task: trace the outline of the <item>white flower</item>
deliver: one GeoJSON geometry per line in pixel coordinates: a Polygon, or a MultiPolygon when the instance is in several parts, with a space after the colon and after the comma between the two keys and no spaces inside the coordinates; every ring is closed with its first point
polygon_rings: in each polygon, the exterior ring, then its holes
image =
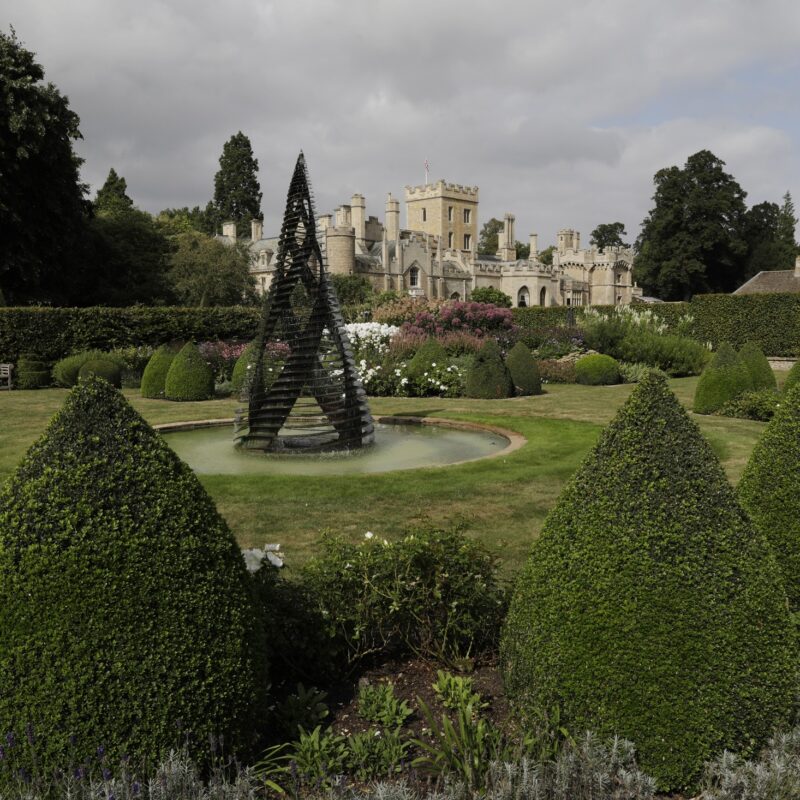
{"type": "Polygon", "coordinates": [[[370,531],[368,531],[364,534],[364,538],[368,540],[374,538],[374,534],[370,531]]]}

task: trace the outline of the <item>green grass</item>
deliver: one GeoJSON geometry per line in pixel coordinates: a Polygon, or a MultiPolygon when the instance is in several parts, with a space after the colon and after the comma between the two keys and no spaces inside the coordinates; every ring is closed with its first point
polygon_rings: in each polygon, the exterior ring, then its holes
{"type": "MultiPolygon", "coordinates": [[[[517,570],[564,485],[632,389],[630,385],[602,387],[550,384],[542,396],[500,400],[375,398],[371,402],[373,414],[435,416],[489,423],[512,429],[526,437],[527,445],[508,456],[461,465],[360,476],[201,476],[202,481],[243,546],[281,542],[291,564],[299,564],[313,554],[316,539],[322,531],[339,532],[356,539],[368,531],[390,539],[424,518],[438,523],[463,522],[469,532],[495,549],[508,571],[517,570]]],[[[5,480],[63,402],[67,390],[0,392],[0,480],[5,480]]],[[[765,424],[735,419],[694,416],[720,459],[730,479],[736,482],[765,424]]],[[[177,403],[141,398],[137,390],[124,390],[129,401],[150,423],[232,417],[237,404],[232,400],[177,403]]],[[[690,408],[697,378],[671,380],[671,386],[684,405],[690,408]]]]}

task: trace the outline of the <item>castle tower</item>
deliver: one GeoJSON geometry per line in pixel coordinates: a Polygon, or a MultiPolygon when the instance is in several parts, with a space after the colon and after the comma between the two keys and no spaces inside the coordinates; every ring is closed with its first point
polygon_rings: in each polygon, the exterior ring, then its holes
{"type": "Polygon", "coordinates": [[[579,243],[579,236],[574,229],[562,229],[558,231],[558,241],[557,250],[559,254],[563,254],[568,250],[575,250],[579,249],[576,243],[576,238],[579,243]]]}
{"type": "Polygon", "coordinates": [[[397,241],[399,230],[399,201],[393,198],[391,193],[389,193],[386,201],[385,216],[385,229],[387,241],[397,241]]]}
{"type": "Polygon", "coordinates": [[[471,252],[477,244],[478,187],[447,183],[442,179],[434,184],[405,187],[405,197],[407,216],[407,226],[410,230],[419,231],[440,239],[443,247],[471,252]]]}
{"type": "Polygon", "coordinates": [[[331,274],[346,275],[352,275],[355,271],[355,249],[356,233],[353,227],[339,225],[325,228],[326,244],[326,254],[328,269],[331,274]]]}

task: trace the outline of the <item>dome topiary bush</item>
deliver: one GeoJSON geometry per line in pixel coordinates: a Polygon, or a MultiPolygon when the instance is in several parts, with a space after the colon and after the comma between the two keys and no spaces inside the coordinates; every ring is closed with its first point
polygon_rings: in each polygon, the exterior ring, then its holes
{"type": "Polygon", "coordinates": [[[212,398],[214,394],[214,378],[212,370],[203,358],[197,346],[192,342],[187,342],[172,361],[166,376],[164,397],[169,400],[178,401],[193,401],[206,400],[212,398]]]}
{"type": "Polygon", "coordinates": [[[72,388],[78,381],[80,370],[87,361],[101,359],[112,362],[118,366],[121,374],[126,365],[124,359],[116,353],[110,353],[98,350],[88,350],[67,356],[56,362],[52,370],[52,376],[55,383],[59,386],[66,388],[72,388]]]}
{"type": "Polygon", "coordinates": [[[100,377],[107,381],[117,389],[121,388],[121,380],[122,370],[118,364],[110,360],[102,358],[87,360],[81,367],[78,374],[79,380],[83,381],[93,377],[100,377]]]}
{"type": "Polygon", "coordinates": [[[542,393],[541,382],[538,365],[529,348],[522,342],[517,342],[509,352],[505,362],[510,374],[517,393],[521,395],[537,395],[542,393]]]}
{"type": "Polygon", "coordinates": [[[752,379],[747,366],[728,343],[722,343],[710,363],[701,374],[695,392],[693,407],[694,413],[705,414],[714,413],[743,393],[752,389],[752,379]]]}
{"type": "Polygon", "coordinates": [[[613,385],[621,382],[621,376],[618,362],[612,356],[597,354],[592,354],[581,357],[575,364],[576,383],[587,385],[613,385]]]}
{"type": "Polygon", "coordinates": [[[50,365],[34,356],[23,356],[18,360],[14,377],[14,383],[18,389],[33,389],[44,388],[50,385],[51,381],[50,365]]]}
{"type": "Polygon", "coordinates": [[[739,351],[739,357],[746,367],[750,375],[752,390],[769,389],[776,389],[777,385],[775,377],[767,359],[759,345],[754,342],[746,342],[739,351]]]}
{"type": "Polygon", "coordinates": [[[753,753],[766,742],[772,728],[790,717],[796,684],[796,644],[780,572],[768,542],[748,520],[709,445],[668,388],[665,377],[651,373],[642,380],[565,489],[547,519],[516,587],[501,639],[501,659],[507,693],[529,727],[559,711],[561,725],[574,732],[590,729],[602,737],[617,734],[635,742],[641,768],[656,778],[662,790],[691,787],[705,762],[725,748],[753,753]]]}
{"type": "Polygon", "coordinates": [[[231,391],[233,395],[237,396],[241,395],[244,390],[249,371],[252,370],[252,366],[256,359],[255,354],[255,342],[250,342],[242,352],[236,362],[232,371],[231,382],[231,391]]]}
{"type": "Polygon", "coordinates": [[[754,448],[737,487],[738,498],[758,529],[771,543],[784,578],[787,593],[792,611],[800,611],[800,492],[797,487],[800,473],[800,386],[794,386],[787,392],[761,437],[754,448]]]}
{"type": "Polygon", "coordinates": [[[153,762],[170,748],[187,742],[194,757],[204,762],[210,737],[224,735],[226,752],[248,754],[263,706],[266,675],[260,624],[242,554],[229,530],[195,475],[107,382],[95,379],[79,384],[0,493],[0,716],[6,729],[21,737],[29,724],[35,736],[35,763],[26,763],[28,749],[18,748],[18,766],[50,776],[93,755],[101,744],[111,765],[124,755],[153,762]]]}
{"type": "Polygon", "coordinates": [[[478,399],[489,399],[506,398],[514,395],[514,386],[508,369],[503,361],[501,351],[495,340],[489,338],[475,356],[471,366],[467,373],[465,391],[467,397],[478,399]]]}
{"type": "Polygon", "coordinates": [[[418,382],[424,381],[425,373],[429,373],[438,366],[440,367],[448,362],[448,356],[446,351],[442,344],[436,339],[431,337],[426,340],[419,348],[409,362],[406,374],[410,381],[418,382]]]}
{"type": "Polygon", "coordinates": [[[174,347],[167,345],[163,345],[154,352],[147,364],[142,375],[140,390],[143,398],[155,399],[164,397],[166,378],[167,374],[176,354],[174,347]]]}

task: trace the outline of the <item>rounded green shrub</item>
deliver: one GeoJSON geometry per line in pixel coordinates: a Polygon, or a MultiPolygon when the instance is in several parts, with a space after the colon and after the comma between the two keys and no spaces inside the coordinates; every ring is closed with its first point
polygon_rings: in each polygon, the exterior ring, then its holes
{"type": "Polygon", "coordinates": [[[776,389],[777,385],[775,377],[767,359],[759,345],[754,342],[748,342],[739,350],[739,356],[749,372],[751,380],[751,389],[757,391],[763,389],[776,389]]]}
{"type": "Polygon", "coordinates": [[[517,584],[501,640],[501,659],[506,689],[519,715],[532,727],[558,710],[561,724],[571,731],[593,730],[601,737],[617,734],[636,743],[641,768],[655,777],[664,791],[693,785],[705,761],[725,748],[753,753],[765,743],[772,729],[791,715],[796,684],[796,644],[781,575],[768,541],[748,520],[710,446],[660,376],[652,372],[641,381],[565,489],[546,520],[517,584]]]}
{"type": "Polygon", "coordinates": [[[787,393],[790,388],[800,382],[800,360],[792,366],[787,375],[782,386],[783,393],[787,393]]]}
{"type": "Polygon", "coordinates": [[[542,393],[541,382],[538,365],[529,348],[522,342],[517,342],[507,355],[506,364],[510,374],[517,393],[521,395],[536,395],[542,393]]]}
{"type": "Polygon", "coordinates": [[[232,371],[231,384],[231,393],[237,396],[241,395],[244,390],[249,371],[251,370],[255,361],[255,342],[251,342],[242,352],[236,362],[232,371]]]}
{"type": "Polygon", "coordinates": [[[744,392],[752,389],[752,379],[747,366],[728,343],[722,343],[710,363],[700,376],[695,392],[693,410],[700,414],[710,414],[718,411],[724,406],[734,400],[744,392]]]}
{"type": "Polygon", "coordinates": [[[771,543],[784,577],[786,589],[792,611],[800,611],[800,493],[798,489],[798,476],[800,472],[800,386],[794,386],[785,394],[772,419],[754,448],[737,487],[738,497],[758,529],[771,543]]]}
{"type": "Polygon", "coordinates": [[[29,724],[36,738],[36,764],[24,763],[26,750],[16,753],[21,765],[49,776],[104,747],[109,763],[118,763],[122,755],[154,761],[170,748],[187,742],[196,758],[204,760],[210,737],[224,736],[227,752],[247,754],[263,707],[266,674],[262,629],[242,555],[230,531],[195,475],[106,381],[95,379],[79,384],[0,493],[0,637],[0,717],[7,729],[21,734],[29,724]]]}
{"type": "Polygon", "coordinates": [[[121,372],[125,365],[124,359],[117,354],[104,352],[99,350],[86,350],[60,359],[53,367],[52,374],[54,382],[59,386],[66,388],[72,388],[78,381],[80,370],[87,361],[101,359],[112,362],[118,366],[121,372]]]}
{"type": "Polygon", "coordinates": [[[108,359],[92,359],[87,361],[82,365],[78,374],[79,380],[83,381],[88,379],[93,376],[102,378],[107,381],[116,388],[121,388],[121,376],[122,372],[118,364],[108,359]]]}
{"type": "Polygon", "coordinates": [[[467,397],[478,399],[489,399],[506,398],[514,395],[514,386],[508,369],[503,361],[501,352],[499,347],[493,339],[488,339],[475,356],[466,378],[465,393],[467,397]]]}
{"type": "Polygon", "coordinates": [[[410,380],[418,382],[423,379],[426,373],[430,373],[437,365],[440,366],[448,362],[448,356],[446,351],[442,344],[435,338],[429,338],[422,344],[408,363],[407,372],[407,376],[410,380]]]}
{"type": "Polygon", "coordinates": [[[174,348],[168,345],[163,345],[154,352],[147,364],[142,375],[140,390],[143,398],[155,399],[164,397],[166,377],[176,353],[174,348]]]}
{"type": "Polygon", "coordinates": [[[214,378],[212,370],[203,358],[197,346],[192,342],[187,342],[173,359],[166,376],[165,385],[165,395],[166,399],[177,401],[191,401],[206,400],[212,398],[214,394],[214,378]]]}
{"type": "Polygon", "coordinates": [[[17,363],[14,378],[14,382],[17,388],[22,389],[33,389],[44,388],[50,385],[51,381],[50,367],[47,363],[35,358],[27,357],[21,357],[17,363]]]}
{"type": "Polygon", "coordinates": [[[611,385],[620,383],[621,376],[618,362],[611,356],[599,354],[590,354],[579,359],[575,364],[576,378],[576,383],[587,385],[611,385]]]}

